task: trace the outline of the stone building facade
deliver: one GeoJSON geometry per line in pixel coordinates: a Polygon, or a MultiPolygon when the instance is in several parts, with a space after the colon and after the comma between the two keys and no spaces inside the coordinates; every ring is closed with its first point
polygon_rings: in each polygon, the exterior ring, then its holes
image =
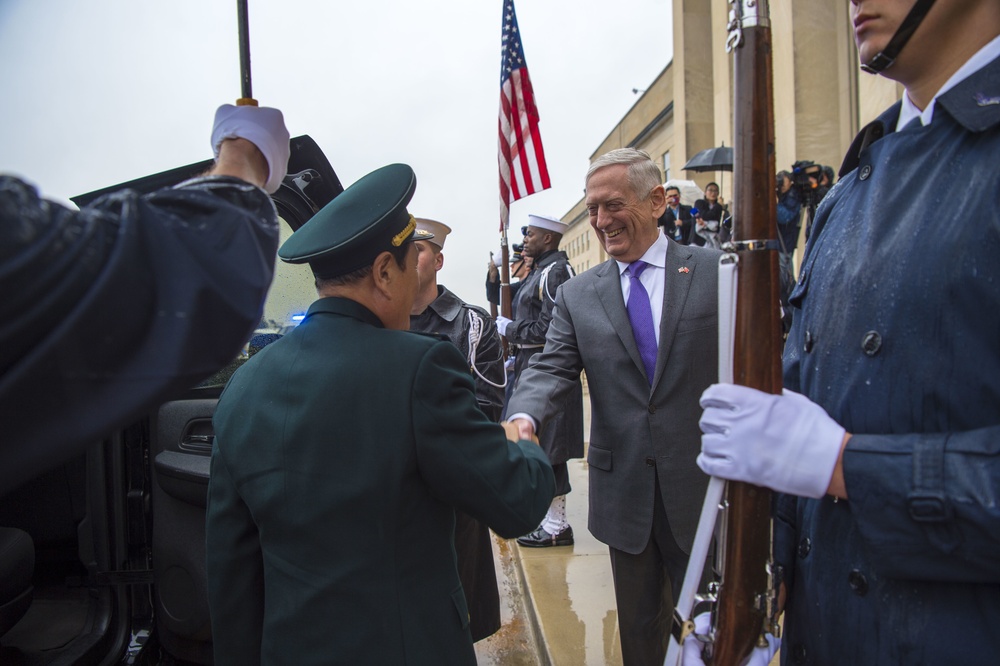
{"type": "MultiPolygon", "coordinates": [[[[860,72],[848,14],[849,3],[839,0],[770,0],[773,51],[776,169],[789,169],[796,160],[809,160],[838,169],[843,155],[857,131],[900,97],[903,88],[892,81],[860,72]]],[[[633,147],[647,151],[664,171],[664,179],[693,179],[702,189],[709,181],[719,182],[726,201],[731,189],[731,172],[702,173],[686,172],[680,168],[698,151],[719,145],[732,145],[732,56],[726,52],[729,0],[673,0],[673,58],[592,153],[591,160],[614,148],[633,147]]],[[[561,218],[571,225],[562,242],[577,273],[597,265],[608,259],[591,229],[582,198],[561,218]]]]}

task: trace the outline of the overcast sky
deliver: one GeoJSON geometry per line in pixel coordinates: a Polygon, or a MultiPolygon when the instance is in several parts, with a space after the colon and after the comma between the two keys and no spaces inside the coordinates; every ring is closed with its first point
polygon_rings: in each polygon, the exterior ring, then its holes
{"type": "MultiPolygon", "coordinates": [[[[336,0],[249,0],[254,95],[262,105],[281,107],[292,136],[310,134],[324,151],[345,186],[385,163],[406,162],[415,168],[418,185],[410,209],[415,215],[438,219],[452,227],[440,280],[467,301],[485,304],[482,284],[490,249],[499,249],[497,146],[502,0],[365,0],[359,3],[336,0]]],[[[235,2],[231,0],[0,0],[0,172],[20,174],[57,200],[211,157],[209,139],[214,108],[240,96],[235,2]]],[[[518,19],[541,118],[540,127],[553,187],[514,203],[511,208],[512,243],[529,212],[562,216],[581,196],[589,156],[636,100],[632,88],[645,89],[672,58],[671,0],[572,1],[568,0],[515,0],[518,19]]]]}

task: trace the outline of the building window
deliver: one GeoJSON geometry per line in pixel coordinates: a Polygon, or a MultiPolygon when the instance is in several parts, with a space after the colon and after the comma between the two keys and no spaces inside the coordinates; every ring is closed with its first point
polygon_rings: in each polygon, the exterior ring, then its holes
{"type": "Polygon", "coordinates": [[[671,177],[670,156],[670,152],[668,151],[663,154],[663,164],[664,182],[669,181],[671,177]]]}

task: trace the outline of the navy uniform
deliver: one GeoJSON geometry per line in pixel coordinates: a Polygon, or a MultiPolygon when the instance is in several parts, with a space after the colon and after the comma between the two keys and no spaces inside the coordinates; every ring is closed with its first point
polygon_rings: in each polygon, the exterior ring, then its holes
{"type": "Polygon", "coordinates": [[[440,334],[456,345],[467,361],[474,378],[479,406],[492,420],[499,421],[502,408],[505,379],[501,341],[493,320],[483,308],[465,302],[442,285],[438,285],[438,296],[423,313],[411,317],[411,331],[440,334]]]}
{"type": "MultiPolygon", "coordinates": [[[[502,344],[494,321],[483,308],[465,302],[441,284],[437,286],[438,296],[419,314],[410,316],[410,331],[443,335],[456,346],[467,360],[475,382],[477,399],[482,410],[493,420],[499,421],[504,402],[504,388],[506,384],[502,344]]],[[[428,242],[436,246],[440,252],[452,230],[449,226],[435,220],[417,218],[417,229],[432,235],[428,242]]]]}
{"type": "MultiPolygon", "coordinates": [[[[467,364],[454,345],[438,338],[389,329],[371,307],[341,295],[317,299],[298,328],[257,353],[235,373],[218,403],[207,516],[208,586],[216,664],[475,664],[466,602],[456,567],[453,539],[455,507],[483,521],[499,534],[513,536],[536,524],[552,496],[553,475],[542,451],[530,442],[508,442],[503,428],[490,421],[478,407],[467,364]]],[[[362,178],[326,206],[283,245],[278,255],[287,262],[309,262],[318,282],[344,280],[376,285],[373,269],[384,256],[412,240],[416,224],[405,208],[416,185],[411,168],[392,164],[362,178]]],[[[405,268],[393,269],[391,285],[413,279],[405,268]]],[[[414,296],[392,292],[409,310],[414,296]]]]}
{"type": "Polygon", "coordinates": [[[785,611],[783,664],[993,664],[1000,649],[1000,301],[1000,190],[995,161],[1000,149],[1000,60],[994,60],[937,98],[931,123],[895,130],[901,104],[897,104],[863,130],[848,152],[839,181],[820,204],[799,279],[790,300],[795,313],[785,352],[785,386],[811,398],[852,435],[842,459],[849,500],[779,498],[776,555],[785,568],[790,594],[785,611]]]}
{"type": "MultiPolygon", "coordinates": [[[[559,287],[575,275],[565,252],[560,250],[550,250],[539,256],[533,257],[531,272],[521,281],[512,304],[513,320],[505,326],[504,335],[515,348],[514,383],[512,394],[517,391],[520,378],[534,356],[543,350],[559,287]]],[[[556,495],[546,521],[550,527],[541,527],[518,541],[523,545],[537,547],[553,545],[571,545],[574,541],[572,530],[565,518],[565,497],[571,490],[566,462],[571,459],[583,457],[583,408],[582,385],[578,380],[561,402],[555,416],[540,429],[539,438],[556,474],[556,495]]],[[[539,215],[529,215],[529,225],[562,235],[568,226],[557,219],[539,215]]]]}
{"type": "MultiPolygon", "coordinates": [[[[436,285],[438,296],[419,314],[410,316],[410,331],[441,335],[457,346],[466,361],[474,380],[479,407],[492,421],[499,421],[502,408],[505,377],[503,353],[500,338],[493,320],[482,308],[466,303],[442,285],[436,285]]],[[[455,542],[459,575],[468,600],[472,641],[478,641],[495,633],[501,627],[500,602],[491,539],[486,525],[463,512],[456,512],[455,542]]],[[[433,235],[427,242],[442,250],[451,228],[439,221],[417,218],[417,229],[433,235]]]]}

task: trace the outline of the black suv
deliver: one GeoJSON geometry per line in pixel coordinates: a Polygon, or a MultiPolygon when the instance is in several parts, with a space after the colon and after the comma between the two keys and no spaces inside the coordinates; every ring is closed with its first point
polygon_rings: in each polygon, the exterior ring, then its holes
{"type": "MultiPolygon", "coordinates": [[[[205,507],[213,432],[211,420],[218,397],[232,372],[254,352],[292,328],[316,296],[311,271],[305,266],[278,263],[259,328],[233,363],[185,394],[151,411],[146,417],[92,445],[77,458],[23,484],[0,500],[0,665],[113,664],[211,664],[212,658],[211,630],[208,613],[205,565],[205,507]]],[[[281,219],[281,242],[344,189],[328,161],[310,136],[292,138],[289,174],[273,197],[281,219]]],[[[212,162],[201,162],[73,198],[81,206],[106,193],[125,188],[146,192],[181,182],[208,169],[212,162]]]]}

